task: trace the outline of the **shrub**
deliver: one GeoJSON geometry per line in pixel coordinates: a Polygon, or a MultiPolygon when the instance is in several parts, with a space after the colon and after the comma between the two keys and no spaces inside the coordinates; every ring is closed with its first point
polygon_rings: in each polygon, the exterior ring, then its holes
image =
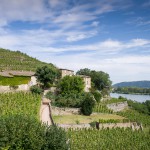
{"type": "Polygon", "coordinates": [[[13,115],[5,117],[4,116],[0,118],[0,149],[19,150],[47,150],[51,149],[56,150],[67,150],[66,137],[65,131],[55,126],[51,126],[43,125],[37,120],[31,116],[16,115],[13,115]]]}
{"type": "Polygon", "coordinates": [[[2,117],[0,119],[0,149],[3,148],[9,147],[9,150],[20,149],[20,150],[25,149],[35,149],[40,150],[41,145],[43,145],[44,139],[43,140],[44,134],[44,130],[40,123],[35,119],[31,117],[27,116],[15,115],[14,116],[10,115],[12,116],[2,117]]]}
{"type": "Polygon", "coordinates": [[[55,101],[55,105],[61,107],[77,107],[75,108],[80,107],[81,107],[81,105],[84,99],[86,93],[79,93],[77,94],[72,93],[68,94],[62,95],[61,94],[56,97],[55,101]]]}
{"type": "Polygon", "coordinates": [[[18,90],[18,85],[10,85],[10,87],[9,85],[10,89],[16,90],[17,88],[18,90]]]}
{"type": "Polygon", "coordinates": [[[41,94],[43,92],[43,88],[42,90],[39,86],[36,85],[34,85],[30,87],[30,91],[33,93],[37,94],[41,94]]]}
{"type": "Polygon", "coordinates": [[[66,144],[67,138],[65,131],[61,128],[59,128],[56,126],[49,126],[47,129],[45,139],[45,144],[43,146],[42,150],[68,150],[68,145],[66,144]]]}
{"type": "Polygon", "coordinates": [[[85,115],[90,115],[92,113],[94,105],[95,105],[95,102],[93,96],[89,93],[87,93],[87,94],[84,98],[83,102],[81,106],[81,112],[85,115]]]}

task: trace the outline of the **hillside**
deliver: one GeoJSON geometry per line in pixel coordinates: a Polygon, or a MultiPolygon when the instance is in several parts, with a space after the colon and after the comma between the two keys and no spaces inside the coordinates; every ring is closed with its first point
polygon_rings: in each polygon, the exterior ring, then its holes
{"type": "Polygon", "coordinates": [[[132,87],[145,88],[150,88],[150,81],[134,81],[130,82],[121,82],[113,85],[113,87],[132,87]]]}
{"type": "Polygon", "coordinates": [[[21,70],[28,71],[35,71],[37,67],[41,67],[42,66],[47,65],[52,68],[55,69],[57,68],[52,64],[48,64],[40,61],[35,58],[33,58],[19,51],[12,51],[0,48],[0,71],[5,70],[19,70],[23,71],[21,70]]]}

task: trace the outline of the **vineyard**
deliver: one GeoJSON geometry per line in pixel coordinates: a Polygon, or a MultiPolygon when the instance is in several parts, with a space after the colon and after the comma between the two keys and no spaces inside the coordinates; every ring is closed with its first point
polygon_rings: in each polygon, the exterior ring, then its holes
{"type": "Polygon", "coordinates": [[[101,130],[91,129],[71,130],[68,131],[68,136],[70,140],[70,149],[73,150],[84,150],[82,149],[89,150],[149,150],[150,144],[150,133],[146,133],[141,131],[131,131],[133,130],[129,128],[125,129],[121,128],[117,128],[115,129],[105,129],[101,130]]]}
{"type": "Polygon", "coordinates": [[[56,68],[53,64],[48,64],[40,61],[35,58],[29,57],[29,56],[25,54],[20,52],[21,51],[12,51],[0,48],[0,71],[3,70],[21,70],[30,71],[34,71],[38,68],[36,67],[41,67],[45,65],[46,65],[53,69],[57,69],[56,68]]]}
{"type": "Polygon", "coordinates": [[[26,93],[20,92],[18,93],[12,93],[0,94],[0,114],[3,115],[18,114],[31,115],[39,119],[39,115],[40,105],[41,99],[39,95],[34,95],[30,93],[26,93]]]}
{"type": "Polygon", "coordinates": [[[131,121],[139,123],[143,123],[141,124],[145,127],[150,127],[150,115],[140,113],[134,110],[130,110],[132,109],[125,111],[116,113],[119,115],[127,118],[131,121]]]}
{"type": "Polygon", "coordinates": [[[112,110],[107,108],[106,104],[104,104],[100,102],[101,103],[96,103],[95,108],[94,106],[93,112],[102,113],[113,113],[113,111],[112,110]]]}

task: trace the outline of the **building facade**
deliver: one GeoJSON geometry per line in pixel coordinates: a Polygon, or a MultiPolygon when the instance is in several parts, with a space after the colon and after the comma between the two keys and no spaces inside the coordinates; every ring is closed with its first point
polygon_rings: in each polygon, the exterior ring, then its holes
{"type": "Polygon", "coordinates": [[[74,71],[72,70],[64,69],[60,69],[61,73],[61,77],[63,78],[65,76],[73,76],[74,75],[74,71]]]}
{"type": "Polygon", "coordinates": [[[91,77],[83,75],[79,75],[82,79],[83,77],[84,85],[85,83],[84,91],[86,92],[90,92],[91,86],[91,77]]]}

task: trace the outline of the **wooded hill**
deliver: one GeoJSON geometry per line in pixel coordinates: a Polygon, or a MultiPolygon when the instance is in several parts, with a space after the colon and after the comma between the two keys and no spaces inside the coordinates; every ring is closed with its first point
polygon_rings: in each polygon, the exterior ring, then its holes
{"type": "Polygon", "coordinates": [[[113,87],[117,87],[115,88],[122,87],[132,87],[145,88],[150,88],[150,81],[133,81],[131,82],[121,82],[113,85],[113,87]]]}
{"type": "Polygon", "coordinates": [[[53,64],[50,63],[50,64],[43,62],[40,61],[35,58],[33,58],[19,51],[12,51],[0,48],[0,71],[5,70],[18,70],[31,71],[35,71],[37,67],[41,67],[45,65],[46,65],[53,69],[57,69],[56,68],[53,64]]]}

